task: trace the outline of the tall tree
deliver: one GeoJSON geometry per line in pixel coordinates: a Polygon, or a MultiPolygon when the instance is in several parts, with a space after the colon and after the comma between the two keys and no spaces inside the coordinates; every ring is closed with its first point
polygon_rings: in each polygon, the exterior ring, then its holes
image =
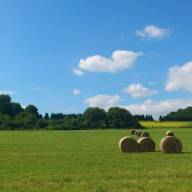
{"type": "Polygon", "coordinates": [[[91,108],[86,109],[83,115],[83,116],[88,127],[93,128],[101,128],[105,127],[106,119],[107,116],[105,111],[104,110],[97,107],[93,108],[89,107],[91,108]]]}
{"type": "Polygon", "coordinates": [[[49,120],[49,114],[47,112],[44,117],[45,120],[49,120]]]}
{"type": "Polygon", "coordinates": [[[138,121],[134,118],[133,117],[131,113],[127,110],[122,108],[116,107],[112,107],[108,110],[107,115],[107,123],[109,128],[126,128],[135,127],[135,128],[139,126],[139,125],[138,121]]]}
{"type": "Polygon", "coordinates": [[[9,95],[1,94],[0,97],[0,113],[5,114],[6,114],[10,115],[11,111],[11,97],[9,95]]]}
{"type": "Polygon", "coordinates": [[[37,107],[36,107],[33,105],[28,105],[25,109],[25,113],[29,113],[32,114],[38,118],[39,118],[39,115],[37,107]]]}
{"type": "Polygon", "coordinates": [[[13,116],[14,116],[24,111],[23,110],[23,109],[19,103],[12,102],[11,105],[10,115],[13,116]]]}

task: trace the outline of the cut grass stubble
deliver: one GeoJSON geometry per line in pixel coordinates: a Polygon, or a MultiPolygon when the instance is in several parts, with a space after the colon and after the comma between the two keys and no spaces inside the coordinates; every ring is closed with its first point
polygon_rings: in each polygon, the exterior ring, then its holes
{"type": "MultiPolygon", "coordinates": [[[[167,155],[158,152],[150,153],[121,153],[117,146],[119,139],[126,135],[128,130],[106,130],[84,131],[12,131],[0,132],[0,191],[7,192],[60,192],[83,192],[87,191],[92,192],[108,191],[113,192],[153,192],[157,191],[176,192],[187,192],[191,191],[191,181],[192,173],[191,169],[192,153],[192,141],[191,139],[192,129],[175,129],[174,131],[179,138],[183,141],[184,146],[183,153],[179,155],[177,154],[167,155]]],[[[149,133],[157,144],[165,133],[165,130],[159,129],[148,129],[149,133]]]]}

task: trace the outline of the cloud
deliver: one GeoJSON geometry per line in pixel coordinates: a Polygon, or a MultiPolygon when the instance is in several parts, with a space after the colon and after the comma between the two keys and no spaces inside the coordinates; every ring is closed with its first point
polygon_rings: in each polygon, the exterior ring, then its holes
{"type": "Polygon", "coordinates": [[[192,106],[192,99],[173,99],[157,101],[153,101],[150,99],[144,101],[143,103],[139,104],[135,104],[121,105],[120,102],[120,96],[118,95],[96,95],[96,96],[86,99],[85,102],[89,107],[98,107],[102,108],[106,110],[111,107],[115,106],[127,109],[128,110],[133,114],[143,114],[154,115],[152,116],[156,119],[158,119],[160,115],[164,115],[170,112],[175,111],[180,108],[185,108],[189,106],[192,106]]]}
{"type": "Polygon", "coordinates": [[[97,72],[116,73],[126,69],[128,69],[132,67],[138,58],[138,57],[142,55],[142,52],[136,52],[124,50],[117,50],[113,52],[111,58],[107,58],[99,55],[90,56],[84,59],[82,59],[80,60],[77,68],[73,69],[74,74],[79,75],[83,75],[83,72],[87,71],[92,72],[97,72]]]}
{"type": "Polygon", "coordinates": [[[107,109],[110,107],[119,105],[120,100],[120,96],[118,95],[97,95],[93,97],[91,97],[85,100],[85,103],[90,107],[98,107],[102,108],[107,109]]]}
{"type": "Polygon", "coordinates": [[[0,94],[12,95],[16,94],[16,92],[11,90],[0,90],[0,94]]]}
{"type": "Polygon", "coordinates": [[[83,71],[77,68],[74,68],[73,71],[74,74],[78,76],[82,76],[84,74],[83,71]]]}
{"type": "Polygon", "coordinates": [[[181,89],[186,90],[192,92],[192,61],[186,63],[181,66],[176,66],[169,69],[168,77],[168,81],[165,87],[165,90],[168,91],[176,91],[181,89]]]}
{"type": "Polygon", "coordinates": [[[72,90],[73,94],[73,95],[78,96],[76,95],[80,95],[80,90],[75,88],[75,89],[72,90]]]}
{"type": "Polygon", "coordinates": [[[180,108],[184,108],[188,106],[192,106],[192,99],[174,99],[158,101],[153,101],[149,99],[149,100],[144,101],[142,104],[132,104],[125,106],[120,106],[129,110],[131,113],[136,114],[149,114],[153,115],[156,120],[160,115],[164,115],[168,113],[176,110],[180,108]]]}
{"type": "Polygon", "coordinates": [[[152,95],[153,94],[157,93],[157,91],[156,90],[152,90],[148,88],[147,88],[142,85],[138,83],[139,84],[132,84],[127,87],[123,89],[123,92],[128,94],[129,95],[134,98],[140,98],[152,95]]]}
{"type": "Polygon", "coordinates": [[[136,31],[136,35],[141,37],[144,38],[154,38],[161,39],[170,35],[171,31],[170,29],[162,28],[159,27],[154,25],[150,25],[146,26],[143,30],[138,30],[136,31]]]}

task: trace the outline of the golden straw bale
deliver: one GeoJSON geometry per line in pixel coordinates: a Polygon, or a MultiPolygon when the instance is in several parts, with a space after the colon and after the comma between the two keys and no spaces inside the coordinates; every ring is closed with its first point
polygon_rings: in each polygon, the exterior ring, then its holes
{"type": "Polygon", "coordinates": [[[136,132],[136,130],[135,129],[132,129],[131,128],[130,133],[134,135],[136,132]]]}
{"type": "Polygon", "coordinates": [[[139,130],[136,130],[135,133],[136,136],[138,136],[138,134],[139,130]]]}
{"type": "Polygon", "coordinates": [[[141,137],[141,136],[143,132],[142,131],[138,131],[138,132],[137,136],[140,137],[141,137]]]}
{"type": "Polygon", "coordinates": [[[119,142],[119,147],[121,151],[125,153],[130,152],[137,152],[138,150],[138,145],[136,140],[132,138],[128,137],[123,137],[119,142]]]}
{"type": "Polygon", "coordinates": [[[149,137],[141,137],[138,141],[138,146],[139,152],[154,152],[155,150],[155,146],[156,148],[155,142],[149,137]]]}
{"type": "Polygon", "coordinates": [[[181,153],[182,151],[182,142],[177,138],[173,136],[167,136],[163,138],[160,142],[160,148],[162,152],[167,153],[181,153]]]}
{"type": "Polygon", "coordinates": [[[174,133],[171,131],[167,131],[166,134],[166,136],[174,136],[174,133]]]}
{"type": "Polygon", "coordinates": [[[147,132],[143,132],[141,135],[141,137],[149,137],[149,133],[147,132]]]}

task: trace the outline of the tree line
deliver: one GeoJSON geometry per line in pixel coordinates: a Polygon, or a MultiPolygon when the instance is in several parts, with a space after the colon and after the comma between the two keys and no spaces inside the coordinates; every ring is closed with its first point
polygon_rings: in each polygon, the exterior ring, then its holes
{"type": "Polygon", "coordinates": [[[12,102],[10,95],[0,94],[0,129],[2,130],[39,129],[67,130],[95,129],[102,128],[102,129],[115,128],[128,128],[133,127],[135,128],[140,127],[139,120],[145,118],[142,116],[134,116],[127,110],[122,108],[116,107],[111,107],[107,112],[102,109],[97,107],[93,108],[88,108],[81,114],[73,114],[53,113],[49,115],[47,112],[45,115],[40,114],[37,107],[33,105],[29,105],[26,107],[22,107],[20,103],[12,102]]]}
{"type": "Polygon", "coordinates": [[[179,109],[175,112],[171,112],[164,116],[160,116],[159,119],[159,121],[192,121],[192,107],[190,106],[184,109],[179,109]]]}
{"type": "MultiPolygon", "coordinates": [[[[10,95],[0,94],[0,130],[6,130],[29,129],[40,129],[71,130],[92,129],[96,129],[100,128],[104,129],[113,128],[129,128],[133,127],[136,128],[140,127],[139,121],[154,121],[152,115],[133,115],[127,110],[123,108],[115,107],[111,107],[107,112],[102,109],[97,107],[93,108],[87,108],[83,113],[77,114],[73,114],[53,113],[51,114],[45,113],[45,115],[40,114],[37,107],[33,105],[29,105],[26,107],[22,107],[20,103],[12,102],[10,95]]],[[[188,107],[185,109],[179,109],[175,112],[171,112],[164,116],[159,116],[159,121],[192,121],[192,107],[188,107]]]]}

